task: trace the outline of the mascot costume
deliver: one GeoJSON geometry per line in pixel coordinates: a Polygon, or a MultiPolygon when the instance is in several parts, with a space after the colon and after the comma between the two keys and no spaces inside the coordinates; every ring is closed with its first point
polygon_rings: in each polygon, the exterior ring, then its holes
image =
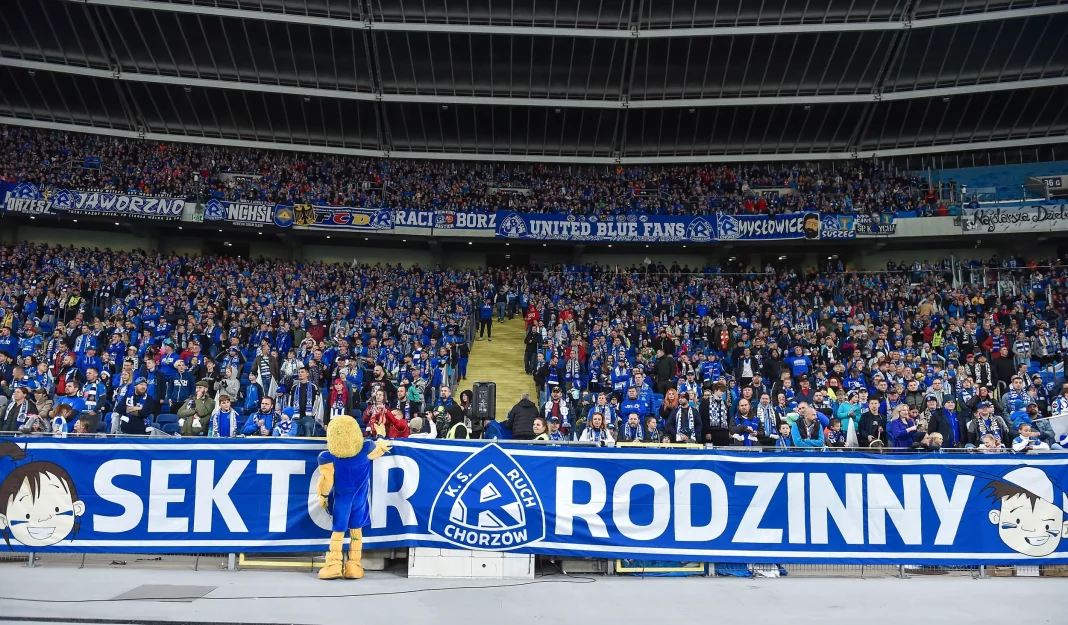
{"type": "Polygon", "coordinates": [[[361,563],[362,541],[362,528],[370,524],[369,486],[371,475],[371,462],[388,452],[391,446],[386,440],[365,441],[358,422],[352,416],[342,415],[331,419],[327,432],[327,451],[322,452],[318,459],[320,474],[317,491],[321,506],[332,514],[332,533],[325,566],[319,572],[319,579],[359,579],[365,575],[361,563]],[[346,531],[351,535],[348,561],[343,565],[342,549],[346,531]]]}

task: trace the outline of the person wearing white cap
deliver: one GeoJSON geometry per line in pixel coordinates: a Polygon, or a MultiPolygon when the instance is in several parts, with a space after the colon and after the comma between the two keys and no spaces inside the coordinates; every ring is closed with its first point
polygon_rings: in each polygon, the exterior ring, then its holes
{"type": "Polygon", "coordinates": [[[999,527],[999,536],[1006,546],[1019,553],[1035,557],[1048,556],[1056,551],[1062,538],[1068,531],[1068,523],[1065,519],[1065,514],[1068,510],[1068,496],[1042,470],[1035,467],[1022,467],[1010,471],[999,478],[994,479],[984,488],[996,502],[998,507],[989,512],[989,521],[999,527]]]}

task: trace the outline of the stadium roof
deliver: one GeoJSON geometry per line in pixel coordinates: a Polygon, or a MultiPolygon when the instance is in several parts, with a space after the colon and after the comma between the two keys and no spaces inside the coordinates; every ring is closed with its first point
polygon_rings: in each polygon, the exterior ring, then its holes
{"type": "Polygon", "coordinates": [[[261,0],[6,0],[0,33],[0,122],[168,140],[400,157],[606,163],[783,160],[907,155],[974,149],[1018,147],[1068,141],[1068,2],[1029,0],[261,0]]]}

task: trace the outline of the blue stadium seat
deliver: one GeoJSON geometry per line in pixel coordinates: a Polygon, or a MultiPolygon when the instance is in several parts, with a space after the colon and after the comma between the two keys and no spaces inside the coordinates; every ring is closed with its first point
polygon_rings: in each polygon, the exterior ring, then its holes
{"type": "Polygon", "coordinates": [[[172,424],[177,425],[178,421],[178,417],[176,414],[168,413],[157,415],[155,423],[162,428],[162,427],[168,424],[172,424]]]}
{"type": "Polygon", "coordinates": [[[168,423],[162,426],[162,431],[168,434],[176,434],[180,433],[180,426],[176,423],[168,423]]]}

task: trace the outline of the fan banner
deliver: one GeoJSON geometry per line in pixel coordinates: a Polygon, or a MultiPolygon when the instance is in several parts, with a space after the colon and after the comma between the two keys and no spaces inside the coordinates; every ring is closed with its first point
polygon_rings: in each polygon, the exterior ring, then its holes
{"type": "Polygon", "coordinates": [[[27,182],[9,183],[0,182],[0,195],[4,212],[28,214],[33,216],[74,214],[92,216],[125,217],[153,220],[178,220],[182,219],[185,202],[184,198],[159,197],[120,193],[112,191],[81,191],[52,187],[41,187],[27,182]]]}
{"type": "Polygon", "coordinates": [[[496,224],[498,238],[556,241],[653,242],[680,242],[707,243],[715,240],[715,216],[674,216],[630,214],[598,217],[594,216],[552,214],[529,214],[510,211],[497,211],[496,224]]]}
{"type": "MultiPolygon", "coordinates": [[[[970,565],[1068,563],[1068,552],[1060,545],[1066,531],[1068,456],[995,454],[878,455],[844,452],[737,453],[728,451],[542,447],[402,439],[372,465],[371,526],[365,529],[366,548],[440,547],[584,557],[718,562],[970,565]]],[[[317,551],[327,549],[331,524],[316,495],[317,459],[325,444],[314,440],[64,439],[9,439],[25,450],[25,458],[0,458],[0,529],[8,548],[17,551],[184,553],[225,552],[317,551]]]]}
{"type": "Polygon", "coordinates": [[[964,232],[977,233],[1045,232],[1068,230],[1068,204],[1060,203],[1050,203],[1031,206],[1004,206],[992,208],[965,208],[961,219],[964,232]]]}

